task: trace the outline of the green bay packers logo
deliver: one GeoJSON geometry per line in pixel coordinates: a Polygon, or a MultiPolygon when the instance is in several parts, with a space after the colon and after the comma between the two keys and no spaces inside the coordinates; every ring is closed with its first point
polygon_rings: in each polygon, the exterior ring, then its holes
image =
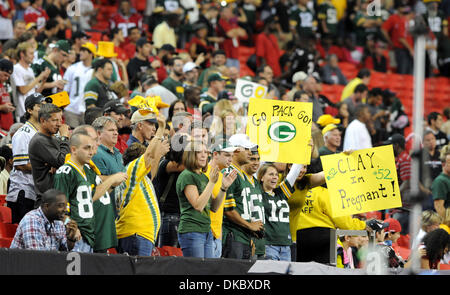
{"type": "Polygon", "coordinates": [[[296,133],[296,129],[294,125],[292,123],[288,122],[279,121],[271,124],[268,129],[268,134],[269,138],[275,141],[280,142],[288,142],[290,141],[295,137],[296,133]]]}

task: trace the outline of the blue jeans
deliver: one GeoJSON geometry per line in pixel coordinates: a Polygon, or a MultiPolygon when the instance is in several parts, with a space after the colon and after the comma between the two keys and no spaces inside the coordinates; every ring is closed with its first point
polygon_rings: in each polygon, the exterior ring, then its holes
{"type": "Polygon", "coordinates": [[[220,239],[213,238],[213,243],[214,247],[213,252],[214,258],[220,258],[222,254],[222,240],[220,239]]]}
{"type": "Polygon", "coordinates": [[[168,246],[175,247],[179,247],[178,238],[178,227],[180,219],[180,215],[175,213],[163,213],[161,220],[161,227],[159,235],[158,243],[158,247],[168,246]]]}
{"type": "Polygon", "coordinates": [[[74,246],[72,250],[73,252],[86,253],[93,253],[93,248],[83,239],[82,239],[78,241],[74,244],[74,246]]]}
{"type": "Polygon", "coordinates": [[[214,258],[214,252],[213,254],[214,245],[213,236],[211,230],[207,233],[195,232],[184,233],[178,234],[178,238],[184,257],[210,258],[214,258]]]}
{"type": "Polygon", "coordinates": [[[266,245],[265,248],[265,252],[266,260],[289,261],[291,261],[291,250],[290,246],[282,246],[266,245]]]}
{"type": "Polygon", "coordinates": [[[119,253],[127,253],[132,256],[151,256],[154,246],[154,244],[149,240],[136,234],[120,239],[118,241],[118,249],[119,253]]]}

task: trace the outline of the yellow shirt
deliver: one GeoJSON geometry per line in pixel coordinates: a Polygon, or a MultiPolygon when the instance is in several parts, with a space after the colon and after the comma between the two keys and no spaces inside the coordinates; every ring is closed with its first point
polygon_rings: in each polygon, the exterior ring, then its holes
{"type": "MultiPolygon", "coordinates": [[[[216,212],[210,211],[211,227],[212,232],[214,237],[217,239],[221,239],[222,234],[223,212],[225,200],[225,196],[220,206],[217,210],[216,212]]],[[[215,185],[213,189],[213,198],[216,198],[220,192],[220,190],[222,183],[223,174],[220,172],[218,180],[215,185]]],[[[210,172],[212,167],[208,164],[207,170],[204,174],[209,178],[210,172]]]]}
{"type": "Polygon", "coordinates": [[[118,218],[116,222],[117,238],[123,238],[137,234],[155,243],[156,239],[161,223],[161,218],[158,203],[152,182],[147,175],[150,171],[152,167],[146,168],[144,156],[141,156],[133,161],[126,167],[128,176],[126,183],[125,181],[126,188],[124,189],[123,196],[119,211],[118,218]]]}
{"type": "Polygon", "coordinates": [[[341,99],[342,102],[344,100],[353,94],[356,87],[358,85],[362,83],[362,79],[361,79],[357,77],[353,79],[344,87],[344,88],[342,92],[341,99]]]}

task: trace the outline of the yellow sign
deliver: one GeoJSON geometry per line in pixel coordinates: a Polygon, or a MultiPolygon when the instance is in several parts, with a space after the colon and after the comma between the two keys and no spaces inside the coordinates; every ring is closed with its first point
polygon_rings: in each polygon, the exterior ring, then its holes
{"type": "Polygon", "coordinates": [[[247,134],[252,142],[258,144],[260,156],[262,161],[288,163],[309,164],[311,156],[311,146],[309,146],[309,141],[311,137],[312,115],[312,103],[275,100],[254,98],[250,98],[249,103],[247,123],[247,134]]]}
{"type": "Polygon", "coordinates": [[[235,95],[237,99],[238,99],[240,103],[249,103],[249,99],[252,98],[265,98],[266,96],[268,91],[268,87],[260,84],[245,80],[246,79],[237,79],[237,81],[235,91],[235,95]]]}
{"type": "Polygon", "coordinates": [[[52,99],[52,103],[58,107],[62,108],[65,107],[70,104],[70,99],[68,93],[65,91],[64,91],[48,96],[48,97],[52,99]]]}
{"type": "Polygon", "coordinates": [[[137,95],[132,99],[128,101],[128,105],[136,107],[140,110],[147,110],[156,114],[160,113],[159,112],[159,109],[168,107],[170,106],[162,101],[160,96],[148,96],[144,98],[144,97],[137,95]]]}
{"type": "Polygon", "coordinates": [[[322,156],[321,160],[329,193],[333,217],[345,216],[379,210],[402,207],[402,205],[398,182],[395,160],[392,145],[354,151],[349,156],[344,153],[322,156]]]}

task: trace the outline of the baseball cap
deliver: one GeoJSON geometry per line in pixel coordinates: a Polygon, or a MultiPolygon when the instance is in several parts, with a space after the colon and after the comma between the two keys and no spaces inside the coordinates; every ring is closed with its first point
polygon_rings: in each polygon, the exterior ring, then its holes
{"type": "Polygon", "coordinates": [[[318,118],[317,123],[318,124],[322,126],[326,126],[330,124],[339,124],[341,119],[335,118],[329,114],[324,114],[318,118]]]}
{"type": "Polygon", "coordinates": [[[152,44],[152,42],[147,39],[148,38],[142,37],[138,39],[136,43],[136,47],[141,47],[148,43],[148,44],[152,44]]]}
{"type": "Polygon", "coordinates": [[[46,101],[46,97],[44,97],[41,93],[37,93],[37,92],[27,96],[24,103],[25,109],[33,109],[34,106],[43,102],[46,101]]]}
{"type": "Polygon", "coordinates": [[[215,73],[211,75],[208,78],[208,83],[210,83],[214,81],[225,81],[225,78],[219,73],[215,73]]]}
{"type": "Polygon", "coordinates": [[[379,231],[388,227],[389,225],[389,223],[382,222],[378,220],[374,219],[373,219],[366,221],[366,224],[371,228],[376,231],[379,231]]]}
{"type": "Polygon", "coordinates": [[[253,149],[257,147],[257,144],[254,143],[250,141],[250,137],[249,139],[248,135],[244,134],[240,133],[242,134],[235,134],[230,137],[229,140],[230,145],[234,147],[242,147],[248,149],[253,149]]]}
{"type": "Polygon", "coordinates": [[[80,38],[89,38],[91,37],[84,32],[82,31],[76,31],[75,33],[74,31],[71,37],[72,41],[73,40],[80,38]]]}
{"type": "Polygon", "coordinates": [[[176,49],[173,45],[169,44],[165,44],[161,46],[160,49],[161,50],[163,50],[171,52],[175,52],[176,50],[176,49]]]}
{"type": "Polygon", "coordinates": [[[6,59],[1,59],[0,62],[0,71],[7,72],[12,75],[14,67],[13,63],[10,60],[6,59]]]}
{"type": "Polygon", "coordinates": [[[393,232],[393,233],[400,232],[401,232],[401,226],[399,221],[393,218],[388,218],[384,220],[384,223],[388,223],[389,225],[386,231],[393,232]]]}
{"type": "Polygon", "coordinates": [[[64,52],[69,53],[71,49],[70,45],[67,40],[60,40],[56,42],[55,47],[60,49],[61,50],[66,51],[64,52]]]}
{"type": "Polygon", "coordinates": [[[151,112],[147,112],[143,114],[138,110],[134,112],[131,118],[131,123],[137,123],[142,121],[146,121],[157,124],[156,115],[155,113],[151,112]]]}
{"type": "Polygon", "coordinates": [[[405,144],[405,138],[401,134],[395,133],[397,134],[394,134],[385,141],[383,143],[384,145],[395,144],[399,144],[400,146],[404,146],[405,144]]]}
{"type": "Polygon", "coordinates": [[[128,109],[118,100],[111,100],[105,104],[103,111],[104,115],[105,113],[109,113],[112,111],[118,114],[124,114],[128,112],[128,109]]]}
{"type": "Polygon", "coordinates": [[[300,72],[296,72],[293,76],[292,79],[292,83],[294,83],[294,84],[299,81],[303,81],[307,78],[307,74],[305,72],[301,71],[298,71],[300,72]]]}
{"type": "Polygon", "coordinates": [[[339,129],[339,127],[337,125],[333,124],[329,124],[325,126],[322,130],[322,135],[324,135],[328,132],[335,129],[339,129]]]}
{"type": "Polygon", "coordinates": [[[231,146],[228,142],[224,142],[221,144],[217,144],[212,147],[212,152],[234,152],[239,147],[231,146]]]}
{"type": "Polygon", "coordinates": [[[183,73],[185,73],[191,71],[195,68],[199,68],[198,67],[195,63],[190,61],[191,62],[187,62],[183,67],[183,73]]]}
{"type": "Polygon", "coordinates": [[[37,29],[37,27],[36,23],[32,22],[31,22],[26,25],[26,29],[27,31],[31,29],[37,29]]]}

